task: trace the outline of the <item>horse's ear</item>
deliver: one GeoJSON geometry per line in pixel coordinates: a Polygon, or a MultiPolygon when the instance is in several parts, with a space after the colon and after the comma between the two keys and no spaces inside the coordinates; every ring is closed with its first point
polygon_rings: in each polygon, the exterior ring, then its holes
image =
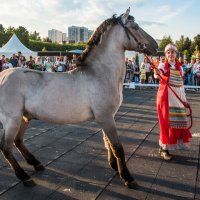
{"type": "Polygon", "coordinates": [[[122,22],[125,24],[130,12],[130,6],[126,11],[121,17],[122,22]]]}

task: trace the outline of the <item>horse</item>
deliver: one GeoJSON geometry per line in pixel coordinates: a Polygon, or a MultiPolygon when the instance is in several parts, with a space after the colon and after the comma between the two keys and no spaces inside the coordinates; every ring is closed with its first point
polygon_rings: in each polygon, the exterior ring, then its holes
{"type": "Polygon", "coordinates": [[[119,174],[125,185],[131,188],[136,188],[137,184],[126,166],[125,157],[123,147],[119,139],[116,128],[114,117],[122,102],[123,96],[123,85],[125,74],[125,50],[132,50],[148,54],[152,54],[156,53],[157,45],[156,41],[140,27],[135,21],[133,16],[129,15],[130,11],[130,7],[125,13],[119,16],[114,15],[110,18],[104,21],[96,30],[90,38],[85,49],[81,55],[77,60],[77,67],[71,71],[62,73],[44,72],[28,69],[20,69],[18,68],[8,69],[0,73],[0,120],[3,126],[3,134],[0,145],[1,151],[13,169],[17,177],[23,182],[24,186],[32,187],[36,184],[32,178],[26,173],[18,163],[13,154],[13,146],[15,145],[25,159],[27,163],[33,166],[37,172],[46,169],[37,158],[28,150],[23,141],[24,134],[31,120],[34,119],[60,124],[76,124],[86,121],[93,120],[101,126],[105,145],[108,151],[108,161],[110,166],[119,174]]]}

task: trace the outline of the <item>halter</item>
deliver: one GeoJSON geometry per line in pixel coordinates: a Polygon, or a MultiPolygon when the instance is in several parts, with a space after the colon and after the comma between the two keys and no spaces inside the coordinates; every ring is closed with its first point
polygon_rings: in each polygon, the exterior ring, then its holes
{"type": "MultiPolygon", "coordinates": [[[[130,35],[133,37],[136,42],[137,42],[139,51],[144,51],[142,50],[146,49],[146,45],[141,43],[140,41],[139,43],[139,41],[128,28],[124,26],[125,24],[129,23],[127,22],[124,24],[123,23],[121,19],[121,16],[118,17],[118,22],[124,29],[127,36],[129,40],[131,40],[130,35]]],[[[136,31],[139,30],[139,27],[137,24],[132,28],[135,29],[136,31]]],[[[129,19],[130,17],[133,18],[133,22],[134,20],[135,19],[131,16],[128,16],[129,19]]]]}

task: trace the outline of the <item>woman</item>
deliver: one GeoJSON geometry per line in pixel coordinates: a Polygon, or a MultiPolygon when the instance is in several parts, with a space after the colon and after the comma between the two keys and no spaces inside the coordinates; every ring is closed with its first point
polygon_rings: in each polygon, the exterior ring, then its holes
{"type": "Polygon", "coordinates": [[[39,56],[37,58],[36,56],[35,63],[36,70],[43,71],[43,64],[41,59],[39,56]]]}
{"type": "Polygon", "coordinates": [[[9,69],[9,68],[13,68],[13,65],[10,63],[8,57],[7,59],[6,57],[5,62],[2,66],[2,70],[9,69]]]}
{"type": "Polygon", "coordinates": [[[52,62],[50,61],[50,57],[48,57],[47,56],[46,61],[44,65],[45,71],[48,72],[55,72],[54,66],[52,62]]]}
{"type": "Polygon", "coordinates": [[[159,143],[160,147],[159,152],[161,157],[166,160],[171,160],[173,155],[170,155],[168,150],[172,150],[181,149],[188,147],[191,138],[191,134],[187,127],[187,119],[186,108],[185,108],[188,104],[185,95],[183,80],[183,76],[184,76],[181,64],[176,58],[177,54],[177,47],[173,44],[168,44],[165,48],[165,52],[166,60],[164,63],[160,63],[158,67],[160,75],[161,75],[162,79],[160,79],[160,84],[157,95],[157,105],[158,115],[160,127],[160,138],[159,143]],[[184,103],[184,106],[180,101],[168,87],[166,83],[168,83],[171,87],[181,99],[184,103]]]}
{"type": "Polygon", "coordinates": [[[140,72],[140,78],[141,84],[145,84],[146,77],[146,73],[145,64],[143,64],[141,69],[140,72]]]}
{"type": "Polygon", "coordinates": [[[18,67],[24,68],[28,68],[27,67],[25,60],[25,57],[24,56],[20,56],[18,62],[18,67]]]}

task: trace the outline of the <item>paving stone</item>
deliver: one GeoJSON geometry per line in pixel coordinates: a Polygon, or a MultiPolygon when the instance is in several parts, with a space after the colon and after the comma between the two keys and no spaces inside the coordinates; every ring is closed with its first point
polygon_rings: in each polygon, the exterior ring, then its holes
{"type": "Polygon", "coordinates": [[[199,177],[196,184],[196,188],[195,199],[196,199],[200,200],[200,182],[199,177]]]}
{"type": "Polygon", "coordinates": [[[138,174],[134,176],[134,177],[138,184],[139,185],[139,189],[138,190],[130,189],[124,186],[122,181],[117,175],[104,191],[101,191],[100,196],[96,199],[99,200],[132,200],[145,199],[147,195],[151,190],[150,188],[154,180],[154,176],[150,175],[138,175],[138,174]]]}
{"type": "Polygon", "coordinates": [[[92,165],[88,165],[82,169],[77,175],[78,177],[79,175],[80,180],[83,180],[89,183],[100,185],[104,185],[105,186],[109,180],[113,177],[115,173],[111,168],[106,168],[92,165]]]}
{"type": "Polygon", "coordinates": [[[195,180],[194,179],[190,180],[186,180],[181,178],[182,177],[171,178],[173,177],[164,177],[158,176],[158,178],[157,176],[154,184],[153,184],[151,192],[149,193],[147,198],[148,200],[155,199],[194,199],[195,187],[194,188],[195,182],[195,180]]]}
{"type": "Polygon", "coordinates": [[[62,186],[57,189],[55,193],[50,196],[49,196],[48,200],[50,199],[52,200],[56,199],[56,200],[61,198],[63,200],[65,195],[65,199],[81,199],[85,200],[94,199],[96,198],[96,194],[101,190],[102,190],[103,186],[101,185],[97,185],[83,180],[81,179],[80,181],[79,177],[76,177],[76,179],[71,179],[69,178],[66,182],[62,184],[62,186]]]}
{"type": "Polygon", "coordinates": [[[197,163],[195,163],[189,160],[189,162],[186,158],[185,161],[176,161],[175,159],[169,162],[163,162],[163,163],[159,171],[158,175],[160,176],[167,177],[180,178],[188,180],[190,179],[194,180],[196,178],[197,170],[197,163]]]}
{"type": "MultiPolygon", "coordinates": [[[[11,187],[18,183],[19,181],[15,175],[13,170],[9,167],[3,167],[5,168],[1,168],[0,171],[0,177],[1,177],[0,181],[1,179],[0,184],[0,195],[11,187]]],[[[1,200],[1,196],[0,198],[1,200]]]]}
{"type": "Polygon", "coordinates": [[[58,159],[61,161],[65,161],[69,163],[70,164],[71,162],[81,166],[83,166],[87,164],[93,160],[95,157],[96,159],[96,155],[88,153],[85,153],[78,151],[75,150],[77,149],[70,151],[65,154],[60,158],[58,159]]]}

